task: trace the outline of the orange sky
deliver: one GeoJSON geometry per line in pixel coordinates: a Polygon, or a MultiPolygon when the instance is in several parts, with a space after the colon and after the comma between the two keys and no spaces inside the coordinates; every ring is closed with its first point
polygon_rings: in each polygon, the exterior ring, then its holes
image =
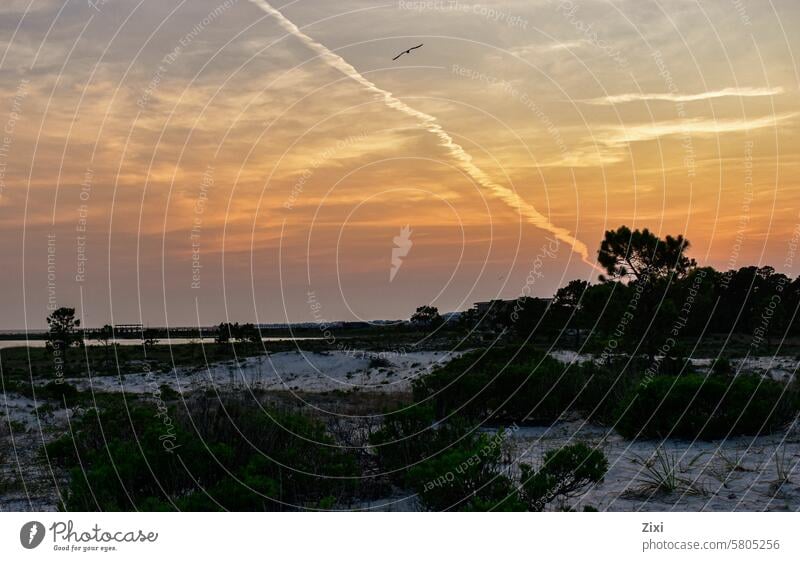
{"type": "Polygon", "coordinates": [[[1,328],[43,327],[48,302],[78,307],[85,323],[207,324],[224,320],[272,322],[408,317],[417,305],[432,303],[443,310],[465,309],[474,301],[522,294],[549,295],[567,280],[595,275],[580,253],[592,261],[604,230],[621,224],[688,236],[697,262],[721,268],[763,263],[797,276],[790,240],[800,221],[798,178],[798,71],[795,58],[800,7],[794,2],[548,0],[499,2],[297,2],[282,6],[244,0],[97,1],[94,7],[75,2],[12,0],[0,4],[0,126],[0,254],[4,257],[1,328]],[[390,280],[394,239],[407,224],[412,232],[396,275],[390,280]],[[393,62],[395,53],[419,43],[425,46],[393,62]]]}

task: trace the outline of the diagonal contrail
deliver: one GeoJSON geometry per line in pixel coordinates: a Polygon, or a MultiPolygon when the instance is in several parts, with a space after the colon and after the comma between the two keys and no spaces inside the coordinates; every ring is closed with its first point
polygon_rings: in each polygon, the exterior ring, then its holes
{"type": "Polygon", "coordinates": [[[588,250],[585,244],[577,239],[566,229],[554,225],[532,205],[524,200],[512,190],[495,182],[481,169],[473,163],[473,159],[438,123],[435,117],[417,110],[398,99],[390,92],[379,87],[359,73],[357,69],[340,56],[304,33],[280,12],[264,0],[249,0],[254,4],[276,19],[280,26],[290,34],[299,39],[329,65],[355,81],[369,91],[379,96],[386,105],[416,119],[424,129],[438,137],[440,144],[449,151],[463,171],[479,184],[492,192],[507,204],[521,213],[535,226],[551,233],[560,241],[569,244],[575,252],[579,254],[584,262],[594,266],[588,259],[588,250]]]}

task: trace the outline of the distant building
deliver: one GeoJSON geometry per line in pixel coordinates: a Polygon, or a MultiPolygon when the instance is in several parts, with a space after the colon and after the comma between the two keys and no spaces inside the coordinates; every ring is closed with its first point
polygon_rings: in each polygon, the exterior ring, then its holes
{"type": "Polygon", "coordinates": [[[114,334],[140,334],[143,330],[143,325],[139,323],[135,324],[117,324],[113,326],[113,330],[114,334]]]}

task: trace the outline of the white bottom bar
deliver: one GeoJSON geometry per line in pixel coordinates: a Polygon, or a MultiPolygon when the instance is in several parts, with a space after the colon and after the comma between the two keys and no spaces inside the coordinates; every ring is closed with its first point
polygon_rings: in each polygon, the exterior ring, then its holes
{"type": "Polygon", "coordinates": [[[800,515],[796,513],[547,513],[516,514],[494,513],[153,513],[1,513],[0,518],[0,555],[5,559],[82,558],[86,556],[120,560],[166,559],[175,554],[185,560],[206,559],[315,559],[351,561],[452,559],[481,561],[569,558],[584,554],[593,559],[687,559],[798,559],[800,515]],[[44,526],[44,537],[36,548],[26,549],[21,542],[30,539],[30,525],[22,527],[33,520],[44,526]],[[131,543],[125,539],[145,540],[131,543]]]}

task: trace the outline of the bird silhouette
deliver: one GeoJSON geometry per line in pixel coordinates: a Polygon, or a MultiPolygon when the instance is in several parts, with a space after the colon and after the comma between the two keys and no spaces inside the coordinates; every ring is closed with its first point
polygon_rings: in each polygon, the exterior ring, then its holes
{"type": "Polygon", "coordinates": [[[410,48],[402,52],[396,56],[391,60],[396,60],[405,54],[410,54],[412,50],[418,49],[419,48],[423,46],[423,44],[418,45],[410,48]]]}

